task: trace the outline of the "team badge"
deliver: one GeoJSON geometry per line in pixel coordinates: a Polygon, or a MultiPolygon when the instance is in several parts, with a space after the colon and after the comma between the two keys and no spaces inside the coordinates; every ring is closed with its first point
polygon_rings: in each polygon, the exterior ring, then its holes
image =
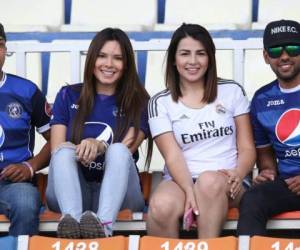
{"type": "Polygon", "coordinates": [[[226,108],[221,104],[217,104],[216,107],[216,112],[220,114],[222,113],[225,114],[226,112],[226,108]]]}
{"type": "Polygon", "coordinates": [[[0,124],[0,149],[4,143],[5,139],[5,135],[4,130],[0,124]]]}
{"type": "Polygon", "coordinates": [[[283,113],[277,122],[275,129],[276,136],[277,138],[280,142],[289,146],[299,146],[300,144],[300,109],[290,109],[283,113]]]}
{"type": "Polygon", "coordinates": [[[16,102],[14,102],[7,105],[6,110],[9,116],[14,119],[20,118],[23,112],[23,108],[20,103],[16,102]]]}

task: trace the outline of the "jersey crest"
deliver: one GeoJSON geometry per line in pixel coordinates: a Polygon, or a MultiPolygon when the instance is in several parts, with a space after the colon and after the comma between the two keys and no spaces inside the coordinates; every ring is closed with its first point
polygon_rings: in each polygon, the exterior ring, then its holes
{"type": "Polygon", "coordinates": [[[14,119],[20,118],[23,112],[23,108],[21,104],[17,102],[12,102],[14,103],[9,103],[6,108],[7,113],[9,116],[10,117],[14,119]]]}

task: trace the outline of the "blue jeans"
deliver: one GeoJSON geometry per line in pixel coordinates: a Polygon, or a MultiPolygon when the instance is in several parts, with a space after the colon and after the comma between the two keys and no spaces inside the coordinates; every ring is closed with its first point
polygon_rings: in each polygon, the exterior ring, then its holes
{"type": "Polygon", "coordinates": [[[41,204],[40,194],[35,186],[31,183],[24,182],[18,183],[13,183],[9,181],[1,180],[0,183],[0,213],[5,214],[9,218],[10,222],[9,234],[14,236],[23,235],[33,235],[38,234],[39,219],[39,215],[41,204]]]}
{"type": "Polygon", "coordinates": [[[60,146],[52,155],[48,179],[48,184],[46,194],[48,206],[51,210],[65,214],[70,214],[78,221],[82,213],[87,210],[91,210],[95,212],[104,226],[106,234],[112,235],[112,225],[116,220],[118,212],[122,209],[128,208],[134,211],[142,211],[145,205],[140,185],[140,182],[136,166],[131,153],[125,145],[121,143],[115,143],[109,146],[105,155],[105,170],[102,183],[92,182],[86,181],[81,172],[75,157],[75,147],[71,143],[60,146]]]}

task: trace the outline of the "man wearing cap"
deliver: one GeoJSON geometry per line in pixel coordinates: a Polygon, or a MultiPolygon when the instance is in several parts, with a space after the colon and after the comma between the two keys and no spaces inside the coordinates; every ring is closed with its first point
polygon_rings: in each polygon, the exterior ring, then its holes
{"type": "Polygon", "coordinates": [[[278,20],[270,23],[266,26],[263,39],[264,47],[263,53],[265,61],[271,68],[277,77],[277,79],[256,91],[251,104],[251,117],[257,151],[257,165],[259,169],[259,174],[254,180],[254,186],[246,192],[241,201],[240,206],[240,215],[237,231],[238,235],[267,235],[266,226],[267,221],[273,216],[280,213],[289,211],[300,210],[300,23],[290,20],[278,20]]]}
{"type": "Polygon", "coordinates": [[[33,156],[34,136],[34,127],[48,141],[50,137],[49,116],[49,107],[44,96],[38,88],[33,82],[17,76],[3,72],[2,68],[4,63],[7,50],[6,45],[6,36],[2,24],[0,24],[0,127],[0,214],[5,214],[10,221],[9,234],[14,236],[21,235],[32,235],[38,233],[39,215],[41,204],[40,195],[37,189],[34,185],[34,176],[36,171],[47,165],[50,157],[50,147],[49,142],[46,143],[38,155],[33,156]]]}

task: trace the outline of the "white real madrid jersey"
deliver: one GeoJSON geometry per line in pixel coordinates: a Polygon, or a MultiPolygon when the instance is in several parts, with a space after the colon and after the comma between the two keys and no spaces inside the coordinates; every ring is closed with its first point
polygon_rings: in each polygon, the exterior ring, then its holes
{"type": "MultiPolygon", "coordinates": [[[[169,91],[167,90],[160,92],[151,98],[148,108],[149,116],[149,124],[153,138],[167,132],[173,132],[177,142],[180,147],[193,178],[195,178],[201,173],[208,170],[229,169],[234,168],[237,163],[236,128],[234,117],[245,114],[249,112],[249,102],[242,87],[233,81],[225,80],[219,80],[218,83],[217,97],[215,101],[199,109],[194,109],[186,106],[180,101],[174,102],[169,91]]],[[[165,165],[165,175],[169,174],[165,165]]]]}

